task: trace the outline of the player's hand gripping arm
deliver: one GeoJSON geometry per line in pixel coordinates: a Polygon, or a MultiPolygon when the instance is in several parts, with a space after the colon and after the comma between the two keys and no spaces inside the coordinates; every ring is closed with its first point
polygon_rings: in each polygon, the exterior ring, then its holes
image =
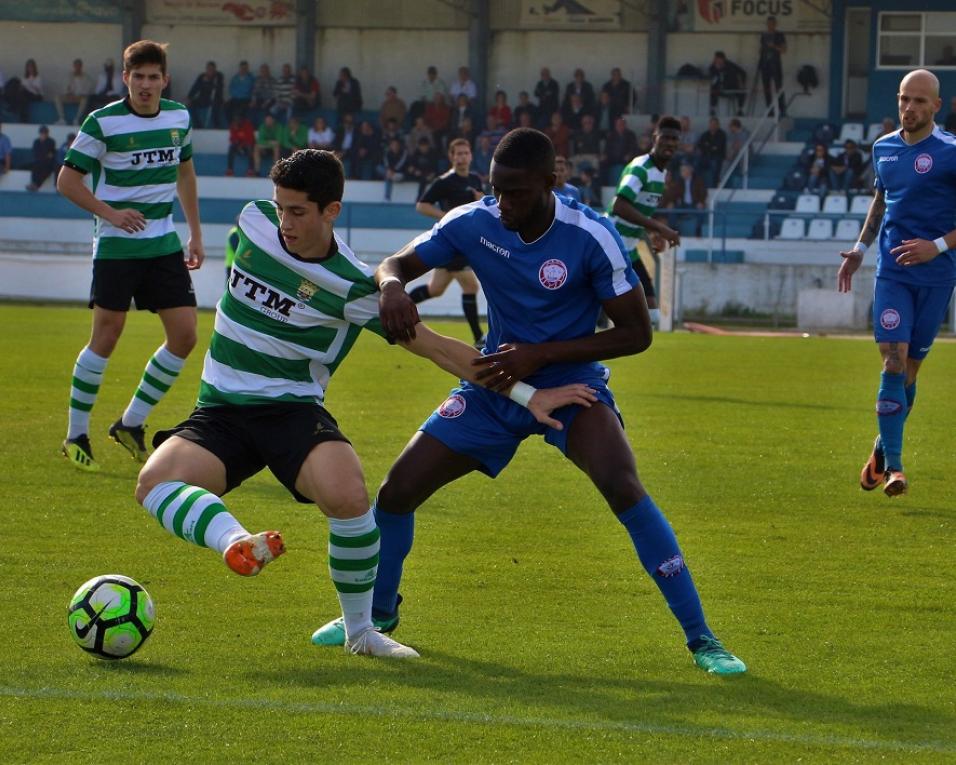
{"type": "Polygon", "coordinates": [[[862,229],[857,242],[851,250],[839,252],[843,259],[838,272],[838,291],[842,293],[849,292],[851,288],[852,277],[862,263],[865,251],[875,241],[881,225],[886,206],[883,191],[878,189],[871,203],[862,229]]]}
{"type": "Polygon", "coordinates": [[[133,233],[145,229],[145,218],[140,211],[132,209],[115,209],[105,202],[97,198],[84,182],[84,174],[65,164],[61,169],[57,179],[57,189],[65,197],[79,207],[107,221],[115,227],[127,233],[133,233]]]}
{"type": "Polygon", "coordinates": [[[680,234],[666,225],[663,221],[643,215],[638,209],[627,200],[619,195],[616,195],[612,209],[612,213],[635,225],[641,226],[647,230],[657,232],[671,245],[676,246],[680,245],[680,234]]]}
{"type": "Polygon", "coordinates": [[[375,279],[380,290],[379,305],[380,320],[383,328],[388,336],[398,342],[409,341],[415,339],[415,327],[420,321],[416,305],[405,291],[405,284],[427,272],[430,268],[416,255],[412,242],[397,253],[385,259],[376,270],[375,279]]]}
{"type": "MultiPolygon", "coordinates": [[[[473,347],[461,341],[436,333],[423,324],[418,323],[414,339],[399,344],[414,353],[430,360],[444,370],[462,379],[481,384],[477,378],[478,368],[471,365],[471,360],[481,355],[473,347]]],[[[540,423],[558,430],[563,428],[561,422],[549,416],[553,410],[573,403],[588,407],[597,399],[593,390],[584,384],[572,384],[555,388],[534,389],[531,398],[525,405],[540,423]]],[[[514,384],[498,392],[507,396],[514,384]]]]}
{"type": "Polygon", "coordinates": [[[177,179],[177,190],[181,207],[186,218],[190,233],[187,249],[187,255],[186,264],[188,269],[193,270],[197,269],[202,265],[204,258],[204,251],[199,212],[197,181],[193,162],[190,160],[179,164],[177,179]]]}
{"type": "Polygon", "coordinates": [[[535,344],[504,343],[493,353],[473,359],[471,364],[480,368],[475,377],[479,383],[493,390],[501,391],[526,378],[543,366],[560,362],[591,362],[639,353],[647,349],[652,341],[652,328],[643,289],[638,285],[627,292],[603,303],[603,308],[613,323],[613,328],[599,333],[569,340],[535,344]]]}
{"type": "Polygon", "coordinates": [[[918,239],[902,240],[901,244],[890,251],[892,255],[896,256],[896,262],[902,266],[911,266],[928,262],[942,253],[956,246],[956,228],[935,240],[918,239]]]}

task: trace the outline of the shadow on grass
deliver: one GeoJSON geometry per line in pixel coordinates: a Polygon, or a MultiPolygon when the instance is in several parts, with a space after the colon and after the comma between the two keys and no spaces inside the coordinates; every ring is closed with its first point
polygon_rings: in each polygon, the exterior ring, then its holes
{"type": "Polygon", "coordinates": [[[189,671],[180,667],[150,661],[138,660],[134,658],[119,660],[97,660],[90,665],[90,671],[101,671],[120,676],[126,675],[140,677],[171,678],[190,674],[189,671]]]}
{"type": "Polygon", "coordinates": [[[804,403],[788,401],[765,401],[722,396],[694,395],[670,393],[664,394],[642,392],[634,394],[634,398],[656,398],[671,401],[675,400],[705,403],[720,404],[743,405],[751,407],[767,408],[771,409],[788,408],[835,411],[844,409],[844,407],[812,403],[804,403]]]}
{"type": "MultiPolygon", "coordinates": [[[[628,671],[605,676],[574,674],[537,674],[514,666],[467,658],[430,649],[420,662],[350,661],[313,672],[298,670],[255,671],[248,673],[250,682],[268,681],[278,686],[322,689],[339,688],[358,706],[376,707],[379,714],[494,724],[551,723],[558,727],[605,725],[626,730],[630,726],[685,732],[721,731],[745,735],[748,730],[768,731],[768,737],[820,743],[831,736],[836,746],[858,735],[861,746],[872,741],[910,742],[914,745],[956,749],[956,718],[930,705],[921,706],[888,700],[878,704],[861,703],[849,697],[789,688],[753,673],[728,679],[696,675],[693,681],[648,680],[628,671]],[[374,688],[402,686],[431,697],[435,704],[421,707],[417,712],[389,693],[387,701],[376,700],[374,688]],[[463,702],[455,709],[455,698],[463,702]]],[[[689,667],[687,673],[700,672],[689,667]]]]}

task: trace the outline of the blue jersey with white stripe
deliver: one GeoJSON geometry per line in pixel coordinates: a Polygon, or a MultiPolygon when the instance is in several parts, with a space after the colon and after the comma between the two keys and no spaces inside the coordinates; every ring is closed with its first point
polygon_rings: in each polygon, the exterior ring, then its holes
{"type": "Polygon", "coordinates": [[[879,254],[877,266],[877,276],[920,286],[953,286],[956,282],[956,250],[948,250],[927,263],[906,267],[898,265],[890,251],[905,240],[918,238],[932,241],[956,229],[956,137],[936,127],[930,135],[913,145],[905,143],[900,129],[874,142],[872,154],[875,172],[875,187],[884,193],[886,207],[879,238],[879,254]]]}
{"type": "MultiPolygon", "coordinates": [[[[516,231],[510,231],[501,224],[497,202],[490,196],[453,210],[413,242],[416,253],[429,267],[441,267],[458,254],[463,254],[481,283],[487,300],[489,328],[486,347],[494,350],[501,343],[538,343],[575,339],[593,334],[602,302],[624,294],[639,284],[620,237],[608,220],[582,204],[555,195],[555,217],[549,229],[534,242],[525,243],[516,231]]],[[[603,366],[596,363],[560,363],[546,366],[527,379],[532,384],[545,388],[601,373],[603,366]]]]}

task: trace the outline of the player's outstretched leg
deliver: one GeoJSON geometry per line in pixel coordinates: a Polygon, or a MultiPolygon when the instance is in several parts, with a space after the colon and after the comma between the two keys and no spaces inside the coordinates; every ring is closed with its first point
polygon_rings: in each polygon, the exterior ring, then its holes
{"type": "Polygon", "coordinates": [[[712,674],[738,674],[746,672],[746,665],[738,658],[726,650],[707,625],[697,591],[670,524],[649,496],[645,496],[618,517],[630,535],[640,561],[663,595],[669,607],[684,631],[688,647],[697,666],[712,674]]]}
{"type": "Polygon", "coordinates": [[[101,468],[94,459],[88,436],[91,411],[95,403],[103,378],[108,359],[93,352],[89,347],[85,347],[77,357],[72,373],[69,412],[69,420],[67,437],[62,444],[61,451],[74,467],[85,472],[96,472],[101,468]]]}
{"type": "Polygon", "coordinates": [[[61,452],[70,462],[75,468],[87,472],[96,472],[100,470],[100,465],[95,461],[88,436],[84,433],[79,435],[74,438],[69,438],[63,441],[61,448],[61,452]]]}
{"type": "Polygon", "coordinates": [[[217,551],[231,570],[242,576],[255,576],[267,564],[284,553],[285,549],[281,535],[274,531],[251,535],[226,508],[220,497],[197,486],[191,486],[179,481],[163,481],[154,486],[142,500],[143,507],[171,534],[201,547],[208,547],[217,551]]]}
{"type": "Polygon", "coordinates": [[[882,371],[881,382],[877,397],[876,409],[880,436],[885,461],[884,492],[889,496],[897,496],[907,491],[907,482],[903,475],[902,454],[904,424],[908,410],[905,379],[905,373],[882,371]]]}

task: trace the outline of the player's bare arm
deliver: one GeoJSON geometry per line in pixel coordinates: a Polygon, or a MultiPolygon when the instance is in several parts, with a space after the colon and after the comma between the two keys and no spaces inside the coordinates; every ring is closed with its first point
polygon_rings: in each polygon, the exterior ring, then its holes
{"type": "Polygon", "coordinates": [[[405,291],[405,284],[430,270],[415,252],[413,245],[410,243],[397,253],[385,259],[376,270],[375,279],[381,292],[379,300],[380,318],[383,328],[388,336],[399,342],[413,340],[415,336],[415,328],[420,321],[416,305],[405,291]]]}
{"type": "Polygon", "coordinates": [[[903,240],[899,246],[891,249],[890,253],[896,257],[896,262],[903,266],[912,266],[931,261],[940,254],[956,246],[956,228],[937,240],[915,239],[903,240]]]}
{"type": "Polygon", "coordinates": [[[420,201],[416,203],[416,212],[438,220],[440,220],[445,214],[440,208],[430,203],[420,201]]]}
{"type": "Polygon", "coordinates": [[[177,176],[177,191],[180,203],[190,231],[189,240],[187,246],[187,268],[194,270],[200,267],[204,259],[204,252],[199,212],[197,184],[195,169],[192,161],[188,160],[179,164],[177,176]]]}
{"type": "Polygon", "coordinates": [[[640,353],[648,348],[652,341],[652,327],[643,289],[638,286],[624,294],[603,302],[603,308],[613,323],[613,329],[571,340],[534,344],[509,343],[499,346],[497,352],[473,359],[471,363],[480,368],[476,375],[478,382],[493,390],[499,391],[527,377],[544,366],[560,362],[592,362],[640,353]]]}
{"type": "Polygon", "coordinates": [[[619,195],[615,197],[612,209],[613,214],[631,223],[642,227],[646,230],[655,231],[671,245],[676,246],[680,245],[680,233],[668,227],[662,220],[646,216],[624,198],[619,195]]]}
{"type": "Polygon", "coordinates": [[[857,271],[862,262],[864,254],[864,248],[869,248],[876,239],[882,222],[886,207],[884,194],[882,190],[877,190],[871,203],[857,243],[854,247],[847,251],[840,251],[842,262],[838,272],[838,291],[842,293],[851,291],[852,275],[857,271]],[[858,245],[863,244],[863,249],[858,245]]]}
{"type": "MultiPolygon", "coordinates": [[[[424,324],[418,323],[414,339],[399,343],[406,349],[433,362],[439,367],[461,379],[480,384],[477,378],[478,368],[471,364],[471,360],[481,355],[473,347],[453,338],[436,333],[424,324]]],[[[526,406],[539,423],[559,430],[563,429],[563,424],[549,416],[552,411],[561,407],[574,404],[589,407],[596,399],[593,389],[584,384],[571,384],[565,386],[535,390],[526,406]]],[[[500,392],[505,396],[513,385],[500,392]]]]}
{"type": "Polygon", "coordinates": [[[79,207],[107,221],[112,225],[128,233],[133,233],[143,230],[146,224],[144,216],[140,211],[131,209],[116,209],[96,197],[84,182],[84,174],[66,165],[61,168],[57,181],[57,189],[65,197],[79,207]]]}

